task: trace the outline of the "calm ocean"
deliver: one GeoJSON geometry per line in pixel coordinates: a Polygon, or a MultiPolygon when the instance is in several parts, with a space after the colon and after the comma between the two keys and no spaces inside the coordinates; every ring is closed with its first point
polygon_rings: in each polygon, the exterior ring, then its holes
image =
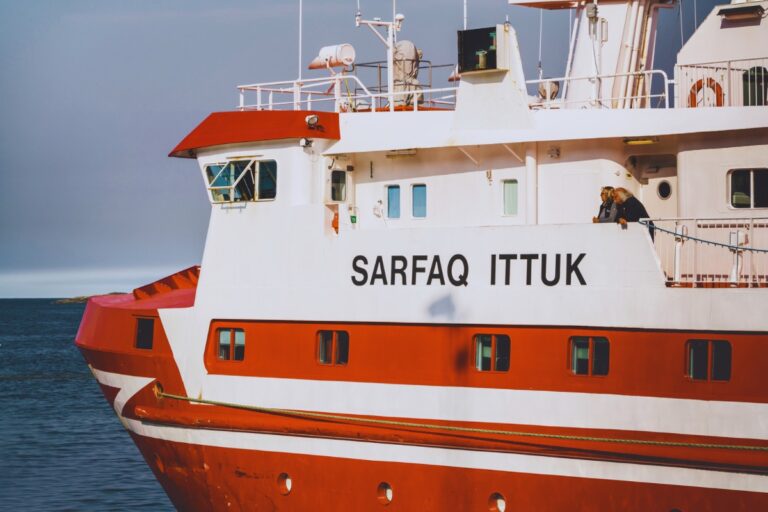
{"type": "Polygon", "coordinates": [[[84,308],[82,304],[55,305],[53,300],[0,300],[0,510],[17,511],[118,511],[141,510],[162,511],[174,509],[106,400],[73,342],[84,308]]]}

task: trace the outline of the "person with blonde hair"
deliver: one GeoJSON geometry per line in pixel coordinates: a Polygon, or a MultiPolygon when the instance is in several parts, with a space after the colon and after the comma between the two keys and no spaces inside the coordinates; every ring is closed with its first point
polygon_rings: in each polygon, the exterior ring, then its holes
{"type": "MultiPolygon", "coordinates": [[[[618,205],[618,223],[624,226],[629,222],[636,222],[641,219],[650,217],[645,207],[631,192],[624,188],[619,187],[614,189],[612,193],[614,202],[618,205]]],[[[652,240],[654,237],[654,226],[653,222],[649,222],[649,230],[652,240]]]]}
{"type": "Polygon", "coordinates": [[[594,223],[610,223],[617,222],[618,208],[616,204],[613,200],[612,191],[613,193],[613,187],[609,186],[604,186],[601,190],[600,195],[602,203],[600,204],[598,215],[592,219],[594,223]]]}

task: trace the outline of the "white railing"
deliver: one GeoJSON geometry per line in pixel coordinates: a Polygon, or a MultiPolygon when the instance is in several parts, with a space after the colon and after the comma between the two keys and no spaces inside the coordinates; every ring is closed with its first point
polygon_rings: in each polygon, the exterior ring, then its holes
{"type": "Polygon", "coordinates": [[[372,92],[354,75],[339,74],[331,77],[264,83],[238,86],[239,94],[239,110],[278,110],[282,109],[305,110],[331,110],[337,112],[375,112],[387,108],[392,104],[392,109],[404,109],[417,111],[426,107],[454,108],[456,87],[423,89],[416,87],[390,92],[372,92]]]}
{"type": "Polygon", "coordinates": [[[767,105],[768,81],[768,57],[722,61],[675,66],[676,106],[681,108],[694,107],[743,106],[767,105]]]}
{"type": "Polygon", "coordinates": [[[653,219],[655,239],[654,243],[668,286],[695,287],[768,287],[768,217],[748,218],[691,218],[653,219]]]}
{"type": "Polygon", "coordinates": [[[525,81],[527,85],[537,85],[537,93],[541,90],[540,96],[544,97],[530,103],[530,107],[535,109],[568,108],[648,108],[669,107],[670,82],[666,73],[662,70],[648,70],[638,72],[607,75],[551,78],[525,81]],[[614,89],[614,84],[620,84],[619,89],[627,88],[635,91],[629,94],[604,95],[602,91],[614,89]],[[554,86],[560,91],[559,98],[554,86]],[[572,93],[577,88],[576,94],[572,93]]]}

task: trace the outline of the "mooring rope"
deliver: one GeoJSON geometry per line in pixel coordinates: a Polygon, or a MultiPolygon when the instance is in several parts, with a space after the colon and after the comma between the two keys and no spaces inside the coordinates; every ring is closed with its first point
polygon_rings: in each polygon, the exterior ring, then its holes
{"type": "Polygon", "coordinates": [[[736,246],[699,238],[680,233],[656,226],[657,225],[650,226],[650,220],[640,220],[639,223],[652,229],[655,231],[660,231],[677,237],[702,243],[727,248],[730,250],[737,251],[764,253],[768,253],[768,249],[764,249],[742,246],[736,246]]]}
{"type": "Polygon", "coordinates": [[[213,405],[270,414],[283,415],[304,418],[313,418],[380,425],[438,430],[456,432],[489,434],[520,437],[526,437],[576,441],[598,442],[673,447],[735,450],[750,451],[768,451],[768,446],[757,446],[666,441],[648,440],[625,438],[614,438],[528,432],[429,424],[394,420],[366,418],[335,414],[293,410],[246,405],[182,396],[157,390],[156,395],[160,397],[209,405],[213,405]]]}

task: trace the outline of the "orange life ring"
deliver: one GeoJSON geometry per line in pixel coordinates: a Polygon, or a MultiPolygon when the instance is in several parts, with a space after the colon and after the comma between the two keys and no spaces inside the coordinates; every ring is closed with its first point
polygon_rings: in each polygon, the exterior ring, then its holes
{"type": "Polygon", "coordinates": [[[713,90],[715,97],[715,102],[717,107],[720,107],[724,105],[724,95],[722,87],[715,79],[710,77],[705,79],[699,79],[691,88],[688,101],[688,107],[696,107],[698,103],[698,95],[705,86],[713,90]]]}

